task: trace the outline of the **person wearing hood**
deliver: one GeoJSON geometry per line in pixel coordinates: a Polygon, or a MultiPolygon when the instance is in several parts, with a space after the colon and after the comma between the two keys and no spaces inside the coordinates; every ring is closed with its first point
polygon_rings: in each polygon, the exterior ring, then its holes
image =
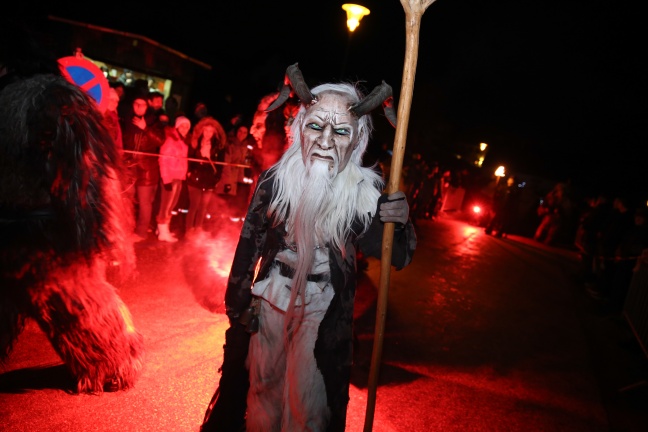
{"type": "Polygon", "coordinates": [[[214,190],[221,178],[227,145],[227,135],[221,124],[214,117],[205,117],[197,123],[192,134],[191,144],[188,151],[188,156],[190,160],[187,176],[187,183],[189,199],[189,207],[186,219],[186,233],[189,234],[202,228],[207,211],[214,194],[214,190]]]}

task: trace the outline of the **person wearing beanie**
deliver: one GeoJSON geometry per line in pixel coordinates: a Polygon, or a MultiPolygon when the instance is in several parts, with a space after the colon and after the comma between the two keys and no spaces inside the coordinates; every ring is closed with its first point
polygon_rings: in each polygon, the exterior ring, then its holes
{"type": "Polygon", "coordinates": [[[189,119],[187,117],[183,116],[179,116],[175,121],[175,126],[177,129],[180,125],[185,124],[191,127],[191,123],[189,119]]]}
{"type": "Polygon", "coordinates": [[[161,193],[161,198],[159,212],[156,219],[157,221],[158,241],[176,242],[177,238],[171,234],[169,226],[172,216],[172,211],[177,204],[181,191],[183,182],[186,178],[188,166],[187,156],[190,137],[191,121],[186,117],[180,116],[176,118],[174,127],[166,127],[165,132],[165,143],[161,146],[159,160],[161,181],[163,186],[161,193]]]}

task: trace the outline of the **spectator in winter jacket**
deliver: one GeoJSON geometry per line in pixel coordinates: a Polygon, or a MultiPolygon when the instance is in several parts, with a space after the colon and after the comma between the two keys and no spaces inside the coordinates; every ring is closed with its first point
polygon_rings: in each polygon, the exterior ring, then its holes
{"type": "Polygon", "coordinates": [[[166,138],[164,143],[160,149],[160,156],[159,161],[161,181],[163,188],[161,192],[160,206],[157,218],[158,240],[163,241],[174,242],[178,239],[172,235],[170,231],[169,226],[172,216],[171,212],[177,204],[188,169],[188,163],[187,158],[191,124],[189,118],[180,115],[175,121],[175,127],[166,127],[166,138]]]}
{"type": "Polygon", "coordinates": [[[197,123],[193,132],[188,154],[190,159],[197,159],[201,161],[190,160],[187,178],[187,184],[189,195],[189,207],[186,220],[186,233],[188,234],[202,227],[209,205],[213,197],[215,188],[221,177],[227,142],[227,137],[223,127],[214,117],[205,117],[197,123]]]}
{"type": "Polygon", "coordinates": [[[142,93],[134,96],[132,103],[132,113],[125,118],[122,124],[123,142],[125,154],[124,158],[128,171],[128,177],[125,185],[127,194],[131,196],[137,204],[136,240],[146,240],[153,213],[153,203],[156,193],[160,177],[158,158],[159,149],[164,140],[164,127],[153,116],[147,122],[146,115],[148,105],[147,96],[142,93]],[[136,202],[134,196],[136,191],[136,202]]]}

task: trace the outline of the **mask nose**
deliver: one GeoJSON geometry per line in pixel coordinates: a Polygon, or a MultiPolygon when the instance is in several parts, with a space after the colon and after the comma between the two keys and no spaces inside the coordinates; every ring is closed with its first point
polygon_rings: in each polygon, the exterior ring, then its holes
{"type": "Polygon", "coordinates": [[[318,145],[322,150],[327,150],[333,147],[332,135],[330,130],[331,129],[327,128],[323,131],[322,138],[318,141],[318,145]]]}

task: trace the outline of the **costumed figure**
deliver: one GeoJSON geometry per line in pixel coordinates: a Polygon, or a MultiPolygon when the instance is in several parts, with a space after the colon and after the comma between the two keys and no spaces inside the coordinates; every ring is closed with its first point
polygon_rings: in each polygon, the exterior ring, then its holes
{"type": "MultiPolygon", "coordinates": [[[[279,92],[273,92],[262,97],[253,116],[252,124],[250,129],[250,133],[254,138],[260,151],[262,160],[261,165],[262,170],[268,169],[278,161],[286,149],[288,135],[286,130],[286,126],[290,120],[286,115],[290,113],[283,110],[269,110],[267,109],[271,104],[279,96],[279,92]]],[[[292,106],[288,102],[285,107],[292,106]]]]}
{"type": "Polygon", "coordinates": [[[81,89],[56,73],[39,73],[10,80],[0,91],[0,358],[6,361],[28,318],[36,321],[76,381],[76,391],[80,393],[98,393],[126,389],[133,386],[141,371],[143,359],[143,339],[133,326],[129,310],[109,280],[106,266],[116,264],[122,277],[133,275],[135,259],[132,243],[126,240],[132,228],[132,211],[123,198],[119,172],[121,168],[119,152],[94,101],[81,89]]]}
{"type": "Polygon", "coordinates": [[[368,256],[380,258],[384,223],[395,223],[392,263],[398,271],[410,263],[416,246],[416,238],[404,192],[383,195],[383,179],[374,169],[361,166],[373,125],[369,112],[382,104],[389,119],[395,123],[390,86],[384,83],[365,98],[354,84],[345,83],[320,85],[309,90],[296,64],[288,68],[284,87],[268,111],[280,107],[294,90],[300,101],[300,108],[291,127],[292,143],[278,162],[261,174],[247,213],[234,256],[225,296],[226,313],[230,322],[226,335],[219,385],[208,407],[201,431],[345,431],[352,358],[352,327],[356,280],[356,260],[358,249],[368,256]]]}

